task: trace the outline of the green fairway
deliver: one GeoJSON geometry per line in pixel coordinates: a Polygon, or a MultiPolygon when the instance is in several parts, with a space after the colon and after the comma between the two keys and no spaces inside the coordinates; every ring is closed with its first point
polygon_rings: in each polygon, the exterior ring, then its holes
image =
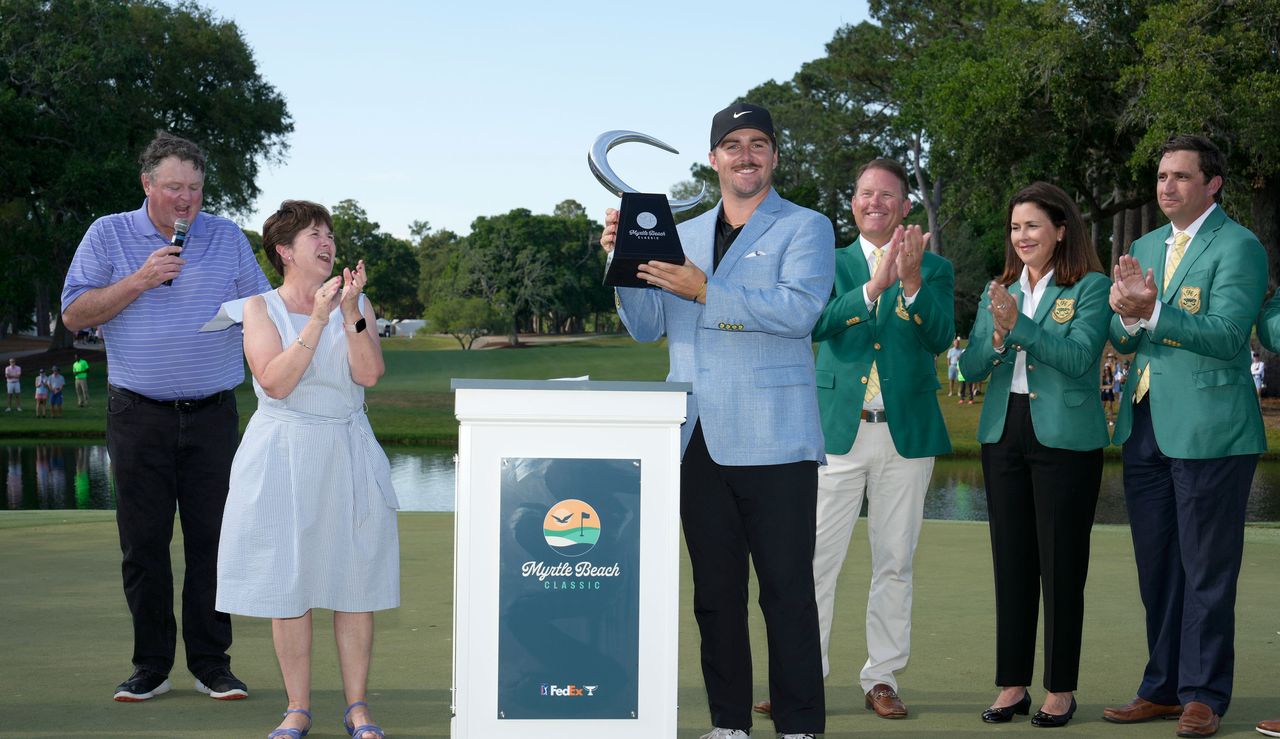
{"type": "MultiPolygon", "coordinates": [[[[121,590],[118,546],[111,512],[0,512],[0,583],[7,612],[3,631],[5,688],[0,694],[3,735],[34,737],[262,737],[274,726],[285,703],[267,620],[236,618],[233,668],[252,690],[250,700],[220,703],[195,692],[181,659],[172,674],[173,692],[138,705],[110,701],[114,686],[128,675],[131,645],[129,619],[121,590]]],[[[992,700],[994,605],[986,525],[928,521],[916,560],[912,661],[901,678],[901,692],[912,713],[906,721],[884,721],[866,711],[854,683],[864,657],[863,623],[869,568],[864,522],[859,524],[840,583],[827,696],[829,738],[858,736],[1041,735],[1022,717],[1003,727],[984,726],[977,716],[992,700]]],[[[452,515],[402,512],[401,519],[402,607],[376,616],[376,641],[369,699],[376,717],[392,737],[448,737],[450,711],[452,615],[452,515]]],[[[1072,737],[1172,737],[1174,725],[1164,722],[1118,728],[1100,720],[1101,707],[1130,700],[1138,680],[1146,650],[1130,540],[1126,527],[1095,527],[1077,717],[1067,730],[1072,737]]],[[[1220,736],[1253,736],[1252,723],[1280,713],[1278,685],[1280,591],[1274,585],[1280,557],[1280,529],[1249,528],[1238,605],[1235,699],[1220,736]]],[[[682,563],[679,662],[680,737],[695,738],[708,730],[687,559],[682,563]]],[[[339,737],[342,700],[328,612],[317,612],[313,683],[314,737],[339,737]]],[[[764,634],[751,592],[756,698],[766,698],[767,668],[764,634]]],[[[174,563],[181,577],[181,535],[175,532],[174,563]]],[[[756,737],[773,737],[771,723],[757,721],[756,737]]],[[[1037,701],[1044,695],[1037,684],[1031,691],[1037,701]]]]}
{"type": "MultiPolygon", "coordinates": [[[[458,436],[450,382],[451,378],[512,379],[546,379],[587,375],[596,380],[662,381],[668,372],[666,342],[639,344],[625,335],[602,336],[579,341],[461,352],[453,338],[425,335],[413,339],[395,338],[382,340],[387,371],[378,385],[366,392],[370,420],[378,438],[385,443],[455,445],[458,436]]],[[[0,437],[15,438],[73,437],[103,439],[105,431],[106,363],[97,364],[91,376],[92,407],[83,410],[74,406],[74,395],[62,419],[35,419],[30,410],[0,417],[0,437]]],[[[977,456],[980,448],[975,436],[985,394],[972,405],[960,405],[957,398],[947,396],[945,357],[938,359],[939,400],[956,456],[977,456]]],[[[1263,459],[1280,459],[1280,406],[1265,405],[1269,448],[1263,459]]],[[[256,406],[250,379],[236,389],[242,429],[256,406]]],[[[1108,457],[1119,459],[1119,448],[1107,448],[1108,457]]]]}

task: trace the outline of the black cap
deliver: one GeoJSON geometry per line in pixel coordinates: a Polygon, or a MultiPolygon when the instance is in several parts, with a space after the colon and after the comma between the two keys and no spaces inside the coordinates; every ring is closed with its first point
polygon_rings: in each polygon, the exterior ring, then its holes
{"type": "Polygon", "coordinates": [[[741,128],[752,128],[764,132],[777,147],[772,119],[768,110],[763,107],[743,102],[736,102],[718,112],[713,118],[709,145],[712,150],[730,133],[741,128]]]}

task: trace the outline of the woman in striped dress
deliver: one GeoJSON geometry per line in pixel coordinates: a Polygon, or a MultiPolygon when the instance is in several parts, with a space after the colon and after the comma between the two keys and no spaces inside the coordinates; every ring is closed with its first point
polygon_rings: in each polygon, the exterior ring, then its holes
{"type": "Polygon", "coordinates": [[[337,253],[329,214],[320,204],[287,200],[264,224],[263,236],[266,255],[284,279],[279,289],[249,299],[244,306],[244,348],[259,403],[234,459],[219,551],[217,610],[271,619],[274,643],[289,701],[283,722],[268,736],[298,739],[310,728],[310,674],[313,607],[331,609],[346,701],[345,729],[358,739],[382,737],[364,700],[372,648],[373,612],[399,605],[397,502],[390,481],[388,460],[374,438],[364,410],[364,388],[373,386],[385,371],[372,308],[360,293],[367,280],[363,262],[330,278],[337,253]]]}

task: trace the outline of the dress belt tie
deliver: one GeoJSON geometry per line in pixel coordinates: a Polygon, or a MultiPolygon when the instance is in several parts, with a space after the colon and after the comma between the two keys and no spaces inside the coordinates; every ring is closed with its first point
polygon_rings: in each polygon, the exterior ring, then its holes
{"type": "Polygon", "coordinates": [[[292,425],[346,425],[353,456],[352,471],[353,509],[357,527],[361,527],[369,515],[370,505],[369,496],[374,488],[378,489],[387,505],[393,509],[398,509],[398,502],[390,481],[389,466],[384,453],[374,437],[363,407],[359,408],[346,417],[329,417],[282,408],[260,407],[257,412],[292,425]],[[373,467],[379,461],[378,468],[373,467]]]}

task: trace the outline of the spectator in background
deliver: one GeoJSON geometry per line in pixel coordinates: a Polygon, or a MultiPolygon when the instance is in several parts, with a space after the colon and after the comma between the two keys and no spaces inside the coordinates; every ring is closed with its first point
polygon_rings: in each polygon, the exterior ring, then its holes
{"type": "Polygon", "coordinates": [[[48,392],[47,377],[43,368],[41,367],[35,380],[36,418],[48,415],[48,392]]]}
{"type": "Polygon", "coordinates": [[[959,337],[955,337],[952,346],[947,350],[948,374],[949,386],[948,397],[954,396],[956,390],[956,386],[960,376],[959,371],[959,359],[963,352],[960,346],[961,341],[959,337]]]}
{"type": "Polygon", "coordinates": [[[87,380],[88,376],[89,363],[79,355],[77,353],[72,367],[78,403],[78,407],[87,407],[89,399],[88,386],[87,380]]]}
{"type": "Polygon", "coordinates": [[[51,373],[47,379],[47,384],[49,391],[49,410],[52,417],[61,417],[62,413],[63,399],[63,390],[66,384],[65,377],[61,374],[57,365],[53,365],[51,373]]]}
{"type": "Polygon", "coordinates": [[[8,398],[8,405],[5,412],[10,412],[14,410],[16,405],[16,411],[22,411],[20,398],[21,390],[21,385],[20,381],[21,373],[21,368],[16,362],[16,358],[10,358],[8,364],[5,369],[5,376],[8,398]]]}

